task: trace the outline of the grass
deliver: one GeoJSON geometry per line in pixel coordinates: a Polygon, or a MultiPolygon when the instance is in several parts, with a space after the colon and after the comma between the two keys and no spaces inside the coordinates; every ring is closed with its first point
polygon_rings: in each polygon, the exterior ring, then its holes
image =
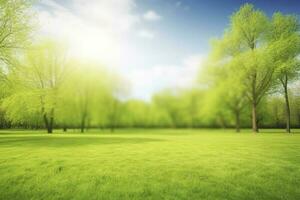
{"type": "Polygon", "coordinates": [[[238,200],[249,199],[275,199],[300,200],[300,134],[289,135],[270,131],[256,135],[248,133],[237,134],[231,131],[213,130],[124,130],[111,134],[107,132],[83,134],[73,133],[48,135],[43,132],[4,131],[0,132],[0,199],[6,200],[13,199],[23,200],[30,199],[101,199],[105,200],[114,199],[168,199],[172,200],[177,199],[234,199],[238,200]]]}

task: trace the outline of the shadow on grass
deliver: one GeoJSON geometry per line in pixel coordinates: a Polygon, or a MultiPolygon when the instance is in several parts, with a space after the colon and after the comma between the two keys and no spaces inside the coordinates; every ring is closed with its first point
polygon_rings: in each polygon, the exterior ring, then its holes
{"type": "Polygon", "coordinates": [[[291,133],[286,132],[286,130],[284,129],[260,129],[259,133],[277,133],[289,135],[295,134],[299,134],[300,132],[300,130],[298,129],[293,129],[292,128],[291,133]]]}
{"type": "Polygon", "coordinates": [[[5,136],[18,135],[22,136],[25,135],[23,136],[28,135],[35,135],[46,134],[46,132],[36,131],[18,131],[20,130],[16,131],[2,131],[1,129],[0,134],[0,136],[5,136]]]}
{"type": "Polygon", "coordinates": [[[30,147],[30,146],[37,147],[57,147],[55,148],[64,147],[80,146],[89,145],[96,145],[117,144],[137,144],[151,142],[155,142],[164,141],[159,139],[141,138],[134,138],[112,137],[71,137],[73,136],[66,137],[62,137],[40,136],[15,136],[13,137],[0,137],[0,146],[10,146],[15,147],[19,146],[30,147]]]}

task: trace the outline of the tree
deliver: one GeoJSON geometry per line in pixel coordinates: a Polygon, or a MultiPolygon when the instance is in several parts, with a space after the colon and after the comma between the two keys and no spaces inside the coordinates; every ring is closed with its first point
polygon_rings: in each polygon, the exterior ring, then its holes
{"type": "Polygon", "coordinates": [[[278,95],[268,96],[268,98],[266,100],[264,107],[266,108],[266,112],[263,114],[268,116],[265,117],[264,123],[268,123],[270,128],[271,127],[282,128],[284,123],[284,99],[283,99],[277,94],[278,95]]]}
{"type": "Polygon", "coordinates": [[[289,134],[291,132],[290,105],[288,91],[288,86],[290,82],[298,78],[299,71],[300,67],[300,63],[297,57],[300,52],[300,34],[299,36],[300,27],[299,22],[297,17],[292,15],[284,15],[280,13],[274,13],[272,20],[272,26],[270,36],[270,40],[271,44],[270,46],[273,56],[275,60],[275,65],[277,65],[277,76],[280,83],[282,87],[285,100],[286,110],[286,130],[289,134]]]}
{"type": "Polygon", "coordinates": [[[178,103],[180,102],[179,95],[176,93],[179,92],[171,89],[166,89],[154,95],[152,99],[153,103],[160,109],[164,111],[167,115],[170,122],[166,124],[170,124],[173,128],[176,128],[180,126],[182,117],[181,118],[181,113],[182,107],[181,109],[182,104],[178,103]]]}
{"type": "Polygon", "coordinates": [[[82,61],[75,59],[70,60],[67,65],[72,69],[69,74],[67,79],[63,87],[61,88],[59,105],[60,115],[60,121],[65,130],[67,125],[72,125],[80,128],[80,131],[83,133],[86,129],[92,125],[97,126],[99,125],[99,120],[106,120],[102,115],[106,115],[102,112],[102,107],[108,107],[108,104],[104,105],[104,101],[108,96],[112,96],[112,92],[110,88],[112,84],[110,79],[109,74],[102,66],[97,63],[86,61],[82,61]]]}
{"type": "Polygon", "coordinates": [[[114,131],[118,124],[120,117],[123,105],[122,104],[122,100],[124,100],[128,94],[129,90],[128,85],[124,79],[123,79],[119,76],[115,74],[111,74],[109,77],[110,83],[109,88],[110,94],[105,96],[107,97],[104,99],[106,106],[106,111],[108,122],[112,133],[114,131]]]}
{"type": "Polygon", "coordinates": [[[229,28],[225,33],[222,39],[215,41],[216,50],[215,51],[221,62],[233,62],[235,67],[235,71],[243,77],[241,83],[245,88],[245,94],[250,102],[252,107],[252,128],[254,132],[258,132],[257,108],[261,100],[270,88],[273,78],[275,68],[272,64],[273,61],[268,48],[268,44],[266,40],[266,36],[269,30],[270,24],[268,19],[262,11],[254,9],[253,5],[249,4],[245,4],[240,10],[233,14],[231,18],[231,23],[229,28]]]}
{"type": "Polygon", "coordinates": [[[123,108],[124,106],[123,115],[127,116],[123,118],[121,120],[122,125],[124,125],[130,127],[149,127],[151,123],[151,119],[152,115],[150,108],[150,104],[147,103],[141,100],[133,99],[124,102],[123,108]]]}
{"type": "MultiPolygon", "coordinates": [[[[58,92],[64,81],[64,79],[67,73],[66,61],[64,48],[53,41],[46,40],[33,46],[30,50],[26,51],[25,56],[21,58],[18,64],[9,75],[9,82],[11,89],[11,95],[6,100],[6,105],[10,105],[13,101],[13,104],[21,106],[21,109],[26,107],[36,113],[38,109],[48,133],[52,133],[53,129],[55,109],[57,104],[57,100],[58,92]],[[22,98],[23,105],[17,102],[22,98]],[[34,105],[30,103],[34,101],[34,105]]],[[[16,116],[15,116],[10,120],[15,120],[16,116]]],[[[12,108],[8,106],[7,108],[12,108]]]]}
{"type": "MultiPolygon", "coordinates": [[[[220,118],[223,116],[229,111],[234,119],[235,129],[236,127],[236,132],[240,132],[241,122],[241,113],[246,104],[246,97],[245,99],[246,89],[243,84],[239,84],[243,81],[243,74],[239,68],[240,64],[233,59],[229,62],[219,62],[219,59],[214,58],[214,52],[213,52],[209,62],[209,70],[206,70],[205,73],[206,79],[210,88],[207,95],[209,108],[211,110],[216,110],[218,116],[219,116],[221,124],[223,124],[224,128],[226,124],[224,119],[220,118]],[[234,74],[234,76],[231,75],[234,74]]],[[[215,46],[214,51],[218,51],[220,47],[215,46]]]]}
{"type": "Polygon", "coordinates": [[[1,0],[0,3],[0,81],[6,81],[7,75],[10,69],[14,65],[13,63],[16,57],[16,53],[28,46],[30,42],[30,35],[33,29],[32,18],[33,14],[31,9],[32,1],[22,0],[13,0],[15,1],[7,0],[1,0]]]}
{"type": "MultiPolygon", "coordinates": [[[[15,1],[8,0],[1,0],[0,3],[0,85],[6,85],[7,76],[13,64],[12,64],[17,52],[27,46],[30,42],[29,40],[33,27],[31,22],[33,13],[30,9],[32,5],[32,1],[22,0],[13,0],[15,1]]],[[[2,101],[4,97],[4,91],[2,87],[0,97],[0,101],[2,101]]],[[[4,111],[0,109],[0,115],[4,116],[4,111]]],[[[4,125],[4,117],[2,117],[1,124],[4,125]]]]}
{"type": "Polygon", "coordinates": [[[300,126],[300,91],[300,85],[298,81],[297,83],[293,84],[290,89],[289,97],[291,105],[291,116],[293,116],[292,120],[291,120],[298,129],[300,126]]]}
{"type": "Polygon", "coordinates": [[[80,120],[80,130],[82,133],[85,131],[86,127],[88,124],[92,114],[91,113],[94,106],[94,102],[93,101],[95,97],[95,93],[97,92],[98,84],[100,77],[94,77],[98,75],[98,73],[88,64],[84,64],[77,66],[77,72],[74,78],[74,75],[73,77],[73,96],[75,103],[75,107],[78,112],[80,120]]]}
{"type": "Polygon", "coordinates": [[[204,98],[204,93],[201,89],[197,88],[190,88],[192,89],[187,89],[181,93],[181,102],[184,106],[184,118],[187,118],[187,125],[192,128],[195,128],[199,126],[200,124],[200,111],[202,100],[203,96],[204,98]]]}

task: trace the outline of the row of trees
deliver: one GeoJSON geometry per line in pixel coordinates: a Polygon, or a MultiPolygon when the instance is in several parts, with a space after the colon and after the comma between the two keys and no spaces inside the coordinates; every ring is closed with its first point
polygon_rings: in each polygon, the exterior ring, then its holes
{"type": "Polygon", "coordinates": [[[285,100],[286,126],[287,132],[290,132],[291,116],[289,93],[288,89],[291,83],[299,78],[298,74],[300,65],[299,60],[300,47],[299,24],[297,16],[291,15],[284,15],[278,12],[273,14],[272,18],[268,18],[263,12],[254,8],[253,5],[247,4],[231,16],[231,23],[222,38],[214,41],[209,63],[205,74],[212,92],[213,93],[217,92],[222,99],[217,107],[227,107],[233,112],[236,117],[236,126],[238,131],[240,124],[240,114],[246,106],[246,104],[250,104],[252,108],[252,127],[254,132],[258,132],[258,125],[259,119],[258,112],[258,108],[263,100],[271,93],[279,95],[283,94],[285,100]]]}
{"type": "Polygon", "coordinates": [[[110,123],[114,124],[115,112],[115,108],[119,101],[118,99],[126,89],[121,78],[105,69],[104,67],[98,64],[69,58],[65,47],[56,41],[46,39],[42,40],[33,39],[35,28],[34,13],[32,7],[34,1],[22,0],[2,0],[0,4],[0,99],[1,106],[0,109],[0,126],[5,127],[46,128],[48,133],[52,133],[54,127],[62,126],[65,130],[69,127],[73,126],[80,127],[82,133],[86,127],[95,124],[106,123],[102,116],[108,116],[110,123]],[[96,115],[101,116],[96,118],[96,115]]]}
{"type": "Polygon", "coordinates": [[[63,47],[50,40],[46,40],[33,45],[20,56],[6,76],[7,82],[3,86],[4,98],[2,98],[2,109],[4,110],[6,118],[12,125],[24,127],[38,128],[45,127],[50,134],[55,126],[59,126],[65,129],[70,126],[80,127],[82,133],[87,126],[104,123],[104,119],[100,116],[106,116],[109,118],[114,118],[115,107],[118,102],[118,95],[122,95],[126,88],[122,88],[124,84],[121,83],[121,79],[97,64],[68,59],[63,47]]]}
{"type": "MultiPolygon", "coordinates": [[[[45,128],[51,133],[53,128],[62,128],[65,132],[69,128],[78,128],[83,132],[88,128],[110,128],[113,132],[115,128],[129,127],[154,128],[196,128],[211,127],[230,128],[236,126],[238,132],[240,128],[246,128],[251,126],[251,104],[245,104],[241,112],[236,117],[236,110],[227,104],[225,96],[220,97],[217,91],[193,89],[180,91],[176,90],[164,90],[154,96],[151,102],[147,102],[140,100],[120,100],[120,98],[113,95],[111,91],[112,84],[108,78],[106,82],[99,81],[99,77],[104,77],[108,75],[101,72],[97,74],[98,69],[95,70],[91,76],[82,76],[83,72],[79,70],[67,79],[57,91],[45,89],[28,88],[24,90],[24,83],[22,83],[22,90],[16,91],[15,87],[10,89],[14,91],[2,100],[2,110],[5,114],[1,121],[1,127],[17,127],[37,129],[45,128]]],[[[258,106],[258,123],[261,127],[270,128],[283,128],[285,125],[285,102],[283,97],[278,95],[273,95],[263,99],[258,106]]],[[[300,95],[295,93],[290,93],[291,105],[291,114],[292,118],[291,123],[293,127],[300,127],[300,95]]]]}
{"type": "Polygon", "coordinates": [[[298,92],[300,87],[294,82],[298,79],[300,42],[299,33],[299,22],[297,16],[275,13],[271,19],[248,3],[231,16],[231,23],[222,38],[214,40],[212,44],[212,49],[206,64],[201,72],[198,84],[193,88],[182,90],[169,89],[154,94],[152,100],[148,102],[126,98],[128,93],[127,83],[121,77],[96,63],[70,58],[67,53],[66,47],[53,40],[32,40],[33,33],[32,12],[30,1],[22,0],[8,1],[0,1],[0,64],[0,127],[5,128],[15,127],[30,128],[44,128],[51,134],[54,128],[62,128],[65,132],[69,128],[78,128],[83,132],[88,128],[109,128],[113,131],[117,127],[169,127],[176,128],[187,127],[191,128],[206,127],[236,127],[237,132],[243,127],[252,127],[254,132],[258,132],[258,127],[272,127],[281,128],[285,125],[289,133],[291,126],[300,127],[300,96],[298,92]]]}

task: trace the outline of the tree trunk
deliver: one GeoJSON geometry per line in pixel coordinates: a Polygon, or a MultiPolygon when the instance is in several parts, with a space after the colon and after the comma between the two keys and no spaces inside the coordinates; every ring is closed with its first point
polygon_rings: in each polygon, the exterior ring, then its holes
{"type": "Polygon", "coordinates": [[[52,134],[53,133],[53,129],[52,126],[49,125],[47,129],[48,134],[52,134]]]}
{"type": "Polygon", "coordinates": [[[53,117],[51,117],[50,120],[48,131],[49,134],[53,133],[53,120],[54,122],[53,117]]]}
{"type": "Polygon", "coordinates": [[[44,121],[46,129],[47,129],[47,133],[50,133],[48,134],[52,133],[52,130],[50,128],[48,119],[46,113],[44,113],[43,116],[44,121]]]}
{"type": "Polygon", "coordinates": [[[54,110],[52,107],[50,114],[50,120],[48,128],[48,132],[50,135],[53,131],[54,117],[54,110]]]}
{"type": "MultiPolygon", "coordinates": [[[[258,105],[257,97],[258,99],[257,95],[256,86],[257,75],[256,71],[255,71],[252,77],[253,77],[252,82],[252,86],[251,84],[252,90],[252,100],[251,98],[252,104],[252,129],[254,133],[258,133],[258,125],[257,121],[258,123],[257,116],[257,103],[258,105]]],[[[253,50],[255,47],[256,46],[253,46],[253,50]]]]}
{"type": "Polygon", "coordinates": [[[283,83],[284,90],[284,94],[286,106],[286,131],[287,133],[291,133],[290,126],[290,107],[289,103],[288,90],[288,79],[286,75],[285,80],[283,83]]]}
{"type": "Polygon", "coordinates": [[[252,129],[254,133],[258,133],[259,132],[258,128],[257,119],[257,106],[255,102],[252,104],[252,129]]]}
{"type": "Polygon", "coordinates": [[[81,127],[80,125],[81,133],[84,133],[85,127],[85,116],[83,116],[81,122],[81,127]]]}
{"type": "Polygon", "coordinates": [[[298,128],[300,128],[300,113],[297,114],[298,120],[298,128]]]}
{"type": "Polygon", "coordinates": [[[63,128],[63,132],[67,132],[67,128],[64,124],[63,128]]]}
{"type": "Polygon", "coordinates": [[[81,120],[80,128],[80,132],[83,133],[84,132],[85,124],[85,120],[83,120],[85,119],[81,120]]]}
{"type": "Polygon", "coordinates": [[[240,112],[238,111],[236,111],[236,132],[238,132],[239,134],[240,130],[240,112]]]}

